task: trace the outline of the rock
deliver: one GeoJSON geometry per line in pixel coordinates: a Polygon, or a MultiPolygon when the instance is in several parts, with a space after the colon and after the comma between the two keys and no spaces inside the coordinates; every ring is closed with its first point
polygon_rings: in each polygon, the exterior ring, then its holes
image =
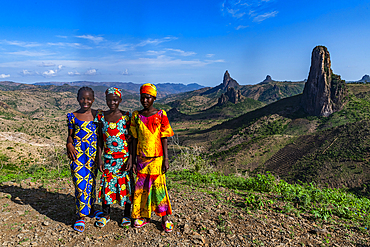
{"type": "Polygon", "coordinates": [[[219,97],[217,105],[220,106],[228,102],[231,102],[235,104],[239,102],[242,98],[241,92],[240,90],[236,90],[232,87],[228,87],[226,93],[221,94],[220,99],[219,97]]]}
{"type": "Polygon", "coordinates": [[[183,228],[183,233],[186,234],[190,232],[191,230],[189,224],[185,224],[183,228]]]}
{"type": "Polygon", "coordinates": [[[312,52],[311,65],[308,79],[303,92],[301,103],[304,109],[308,114],[318,116],[328,116],[334,112],[341,110],[343,108],[348,91],[345,81],[341,80],[340,76],[332,73],[330,55],[326,47],[322,46],[316,46],[312,52]]]}
{"type": "Polygon", "coordinates": [[[228,71],[226,69],[226,73],[225,71],[222,85],[222,89],[225,90],[229,88],[230,87],[234,87],[232,88],[239,86],[238,82],[232,78],[231,77],[228,71]]]}
{"type": "Polygon", "coordinates": [[[49,224],[49,222],[48,221],[44,221],[43,224],[44,226],[48,226],[49,224]]]}

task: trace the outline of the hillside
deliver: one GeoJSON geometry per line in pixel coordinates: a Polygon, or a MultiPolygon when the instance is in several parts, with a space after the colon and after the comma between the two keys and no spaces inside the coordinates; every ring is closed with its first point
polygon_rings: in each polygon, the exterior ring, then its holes
{"type": "Polygon", "coordinates": [[[170,95],[158,101],[162,104],[165,104],[173,108],[177,108],[181,113],[190,114],[198,111],[202,111],[216,105],[219,98],[222,94],[226,92],[228,87],[232,87],[236,90],[240,90],[241,96],[262,102],[264,104],[268,104],[284,98],[290,97],[302,93],[305,82],[303,81],[294,82],[284,81],[283,82],[272,80],[270,76],[269,76],[263,81],[255,85],[241,85],[231,77],[227,70],[224,75],[223,83],[215,87],[207,88],[202,88],[202,89],[175,95],[170,95]]]}
{"type": "Polygon", "coordinates": [[[179,132],[180,144],[191,147],[194,142],[198,146],[202,146],[207,153],[207,157],[220,169],[227,173],[241,171],[269,171],[291,182],[301,181],[306,182],[315,181],[319,183],[326,183],[335,187],[346,186],[352,188],[361,187],[363,183],[370,184],[369,160],[370,154],[370,141],[368,121],[370,117],[370,85],[349,84],[348,88],[350,93],[348,101],[342,110],[334,113],[328,117],[318,117],[306,115],[300,104],[302,95],[298,95],[283,99],[224,122],[215,124],[204,129],[195,130],[189,126],[187,131],[179,132]]]}

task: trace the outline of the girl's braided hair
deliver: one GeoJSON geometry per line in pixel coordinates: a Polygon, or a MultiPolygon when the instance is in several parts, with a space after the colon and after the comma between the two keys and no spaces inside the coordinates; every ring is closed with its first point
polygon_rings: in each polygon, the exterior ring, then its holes
{"type": "Polygon", "coordinates": [[[82,87],[78,90],[77,97],[78,98],[79,98],[81,93],[84,91],[86,91],[92,93],[93,99],[94,97],[94,92],[92,88],[85,86],[83,87],[82,87]]]}

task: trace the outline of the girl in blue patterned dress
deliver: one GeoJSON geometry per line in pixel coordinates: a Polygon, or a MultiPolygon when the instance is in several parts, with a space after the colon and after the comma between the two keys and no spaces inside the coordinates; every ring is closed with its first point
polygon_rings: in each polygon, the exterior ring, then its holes
{"type": "Polygon", "coordinates": [[[80,109],[75,112],[67,114],[68,128],[68,134],[66,147],[68,157],[71,161],[70,162],[71,173],[75,189],[75,193],[76,211],[79,218],[74,225],[75,231],[83,232],[85,228],[85,216],[99,218],[102,212],[94,209],[94,205],[96,198],[95,192],[97,169],[95,160],[96,156],[98,138],[97,137],[97,126],[93,121],[96,114],[96,110],[92,110],[91,107],[94,101],[94,93],[92,89],[88,87],[81,87],[78,92],[77,97],[80,107],[80,109]]]}
{"type": "Polygon", "coordinates": [[[129,226],[131,223],[130,214],[132,198],[131,190],[132,174],[130,171],[132,162],[129,150],[129,140],[128,129],[130,125],[130,112],[119,111],[119,105],[122,100],[121,95],[121,91],[116,88],[112,87],[106,90],[106,100],[109,110],[105,112],[99,110],[95,120],[99,125],[99,136],[102,136],[99,143],[98,152],[99,169],[102,173],[101,182],[98,199],[102,203],[103,213],[100,219],[94,224],[98,227],[104,227],[110,220],[110,205],[116,203],[121,206],[125,206],[124,215],[120,226],[129,226]],[[103,149],[104,164],[101,158],[102,148],[103,149]]]}

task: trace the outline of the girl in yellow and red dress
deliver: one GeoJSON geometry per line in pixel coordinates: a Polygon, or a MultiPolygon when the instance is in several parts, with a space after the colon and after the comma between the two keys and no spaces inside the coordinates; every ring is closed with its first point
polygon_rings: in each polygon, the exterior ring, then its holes
{"type": "Polygon", "coordinates": [[[131,190],[132,175],[130,171],[132,162],[130,154],[128,141],[129,137],[128,132],[130,124],[130,112],[119,111],[119,105],[122,100],[122,91],[116,88],[112,87],[106,90],[106,100],[109,110],[105,112],[99,110],[95,120],[99,125],[99,133],[102,137],[98,147],[98,156],[99,168],[102,174],[98,200],[102,203],[103,214],[99,220],[94,224],[98,227],[104,227],[110,220],[110,205],[116,203],[121,206],[125,206],[124,215],[120,226],[129,226],[131,223],[130,212],[132,199],[131,190]],[[101,158],[102,149],[104,149],[103,153],[104,159],[104,163],[101,158]]]}
{"type": "Polygon", "coordinates": [[[167,146],[167,138],[174,135],[173,131],[169,123],[165,110],[156,110],[153,106],[157,93],[157,88],[152,84],[148,83],[141,86],[140,91],[140,101],[144,108],[140,111],[133,112],[130,129],[133,136],[133,170],[137,175],[135,184],[134,201],[131,218],[135,219],[134,223],[134,227],[138,228],[148,224],[153,210],[157,215],[162,217],[162,227],[167,233],[173,230],[173,223],[169,221],[167,215],[171,215],[172,211],[166,184],[165,172],[169,169],[167,146]]]}

